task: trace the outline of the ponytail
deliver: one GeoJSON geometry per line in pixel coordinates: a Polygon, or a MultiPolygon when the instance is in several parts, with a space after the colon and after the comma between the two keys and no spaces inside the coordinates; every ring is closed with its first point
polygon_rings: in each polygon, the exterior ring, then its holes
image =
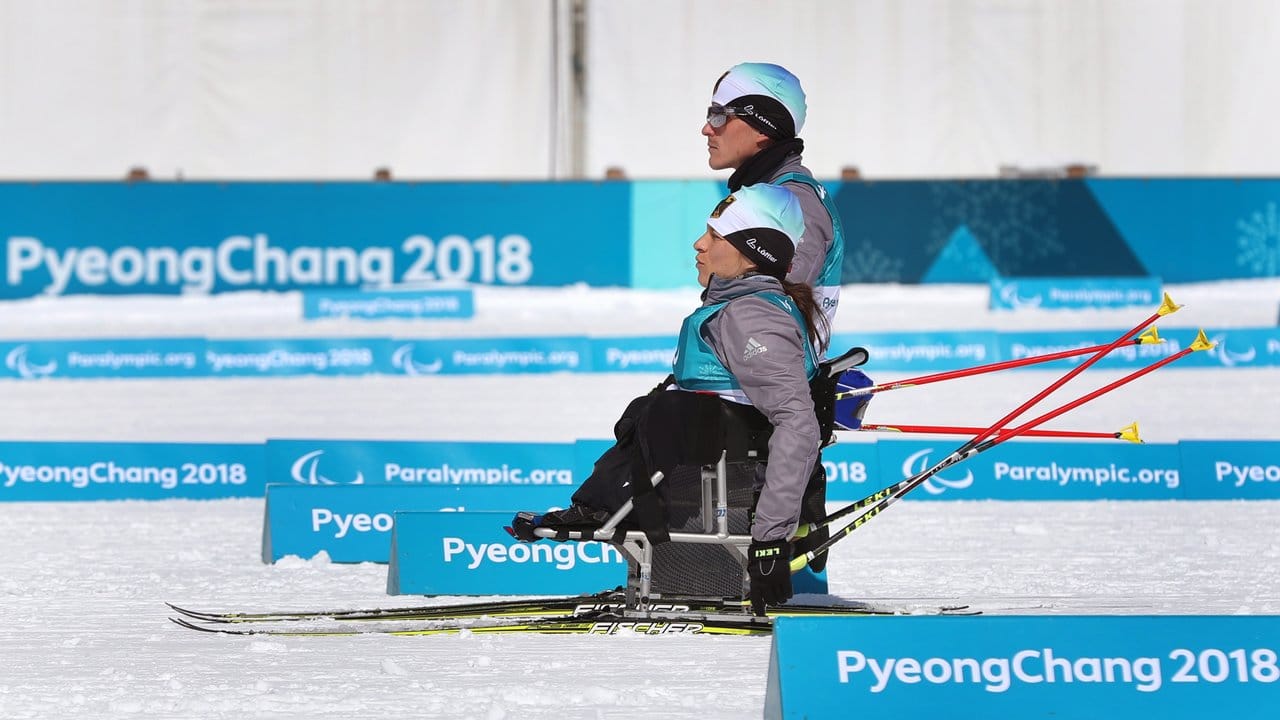
{"type": "Polygon", "coordinates": [[[781,282],[785,293],[796,305],[805,319],[805,329],[809,341],[817,350],[820,356],[826,349],[830,339],[830,323],[819,307],[812,287],[806,283],[795,283],[782,278],[781,282]]]}

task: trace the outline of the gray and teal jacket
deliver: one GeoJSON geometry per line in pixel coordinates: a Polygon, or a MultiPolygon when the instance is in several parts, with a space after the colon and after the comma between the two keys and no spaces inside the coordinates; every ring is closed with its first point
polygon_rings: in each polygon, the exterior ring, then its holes
{"type": "Polygon", "coordinates": [[[672,370],[679,390],[713,392],[728,401],[753,405],[774,427],[769,443],[769,460],[751,531],[755,540],[766,541],[791,538],[798,525],[804,491],[819,453],[819,431],[808,383],[817,374],[817,359],[805,332],[804,318],[774,277],[751,274],[730,280],[711,276],[702,306],[688,317],[682,327],[672,370]]]}
{"type": "Polygon", "coordinates": [[[814,289],[816,297],[829,323],[833,326],[840,295],[844,249],[844,235],[840,216],[832,198],[821,184],[814,180],[809,170],[803,166],[800,155],[793,155],[775,169],[769,182],[785,186],[795,194],[800,202],[804,218],[804,232],[787,280],[809,284],[814,289]]]}

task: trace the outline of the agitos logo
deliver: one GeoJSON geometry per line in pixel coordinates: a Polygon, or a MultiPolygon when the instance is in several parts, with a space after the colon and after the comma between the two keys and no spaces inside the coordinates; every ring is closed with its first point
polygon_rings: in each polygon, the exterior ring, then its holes
{"type": "Polygon", "coordinates": [[[1011,282],[1006,284],[999,289],[998,295],[1003,303],[1013,309],[1038,308],[1042,302],[1042,298],[1034,295],[1028,298],[1024,298],[1019,292],[1019,285],[1015,282],[1011,282]]]}
{"type": "Polygon", "coordinates": [[[57,370],[57,362],[53,360],[43,364],[32,363],[28,355],[31,346],[25,344],[14,347],[6,356],[5,363],[7,367],[17,373],[20,378],[31,379],[49,376],[57,370]]]}
{"type": "Polygon", "coordinates": [[[299,457],[292,465],[290,475],[295,482],[311,485],[333,485],[342,484],[359,485],[364,484],[363,472],[357,471],[353,480],[344,483],[332,480],[321,473],[319,467],[320,457],[324,455],[324,450],[315,450],[299,457]]]}
{"type": "MultiPolygon", "coordinates": [[[[950,489],[959,490],[967,488],[973,484],[974,476],[971,470],[968,470],[962,479],[947,479],[937,473],[922,484],[925,491],[932,495],[939,495],[950,489]]],[[[909,455],[904,461],[902,467],[902,474],[904,478],[909,478],[919,474],[932,467],[929,457],[934,448],[928,448],[909,455]]]]}
{"type": "Polygon", "coordinates": [[[406,375],[412,376],[439,373],[443,366],[443,359],[437,358],[433,363],[422,363],[415,360],[413,356],[414,344],[405,344],[394,351],[392,358],[393,366],[404,371],[406,375]]]}
{"type": "Polygon", "coordinates": [[[1210,351],[1210,355],[1216,358],[1220,364],[1226,367],[1234,367],[1238,365],[1252,364],[1257,355],[1257,349],[1251,344],[1245,349],[1230,350],[1227,346],[1227,333],[1220,333],[1212,338],[1213,347],[1210,351]]]}

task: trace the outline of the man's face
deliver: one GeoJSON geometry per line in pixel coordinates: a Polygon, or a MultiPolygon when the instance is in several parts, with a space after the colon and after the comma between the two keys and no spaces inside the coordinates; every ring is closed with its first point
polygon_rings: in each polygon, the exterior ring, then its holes
{"type": "Polygon", "coordinates": [[[717,170],[732,168],[737,169],[746,161],[758,153],[768,142],[768,137],[761,133],[739,118],[730,115],[725,124],[718,128],[712,127],[710,123],[704,123],[701,134],[707,138],[709,157],[708,163],[711,168],[717,170]]]}
{"type": "Polygon", "coordinates": [[[695,242],[693,247],[697,251],[696,262],[699,285],[706,287],[712,274],[725,278],[738,277],[754,266],[728,241],[708,226],[704,234],[695,242]]]}

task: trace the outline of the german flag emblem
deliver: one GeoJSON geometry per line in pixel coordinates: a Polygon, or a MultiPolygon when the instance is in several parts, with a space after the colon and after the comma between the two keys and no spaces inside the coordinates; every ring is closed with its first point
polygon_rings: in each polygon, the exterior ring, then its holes
{"type": "Polygon", "coordinates": [[[716,219],[720,218],[723,212],[735,201],[735,197],[731,194],[722,200],[715,208],[710,216],[712,219],[716,219]]]}

